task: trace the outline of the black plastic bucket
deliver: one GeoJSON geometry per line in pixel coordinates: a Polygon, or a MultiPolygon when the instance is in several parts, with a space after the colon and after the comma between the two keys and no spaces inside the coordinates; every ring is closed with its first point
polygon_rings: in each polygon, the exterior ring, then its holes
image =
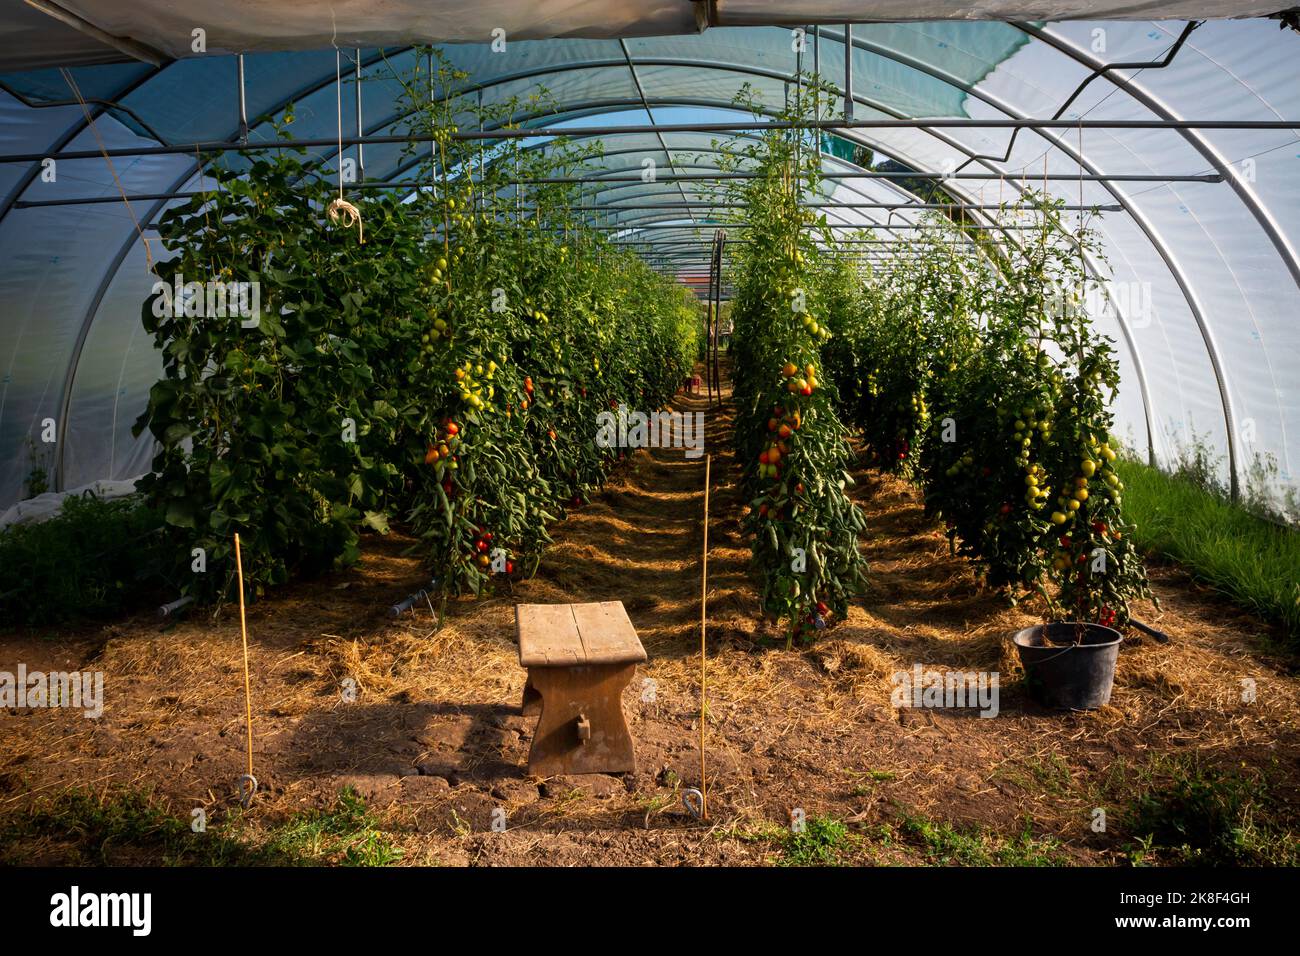
{"type": "Polygon", "coordinates": [[[1043,705],[1057,709],[1080,710],[1096,709],[1108,703],[1111,695],[1121,635],[1117,630],[1100,625],[1065,622],[1027,628],[1015,634],[1013,639],[1026,674],[1026,682],[1033,697],[1043,705]],[[1083,631],[1081,643],[1074,643],[1081,627],[1083,631]]]}

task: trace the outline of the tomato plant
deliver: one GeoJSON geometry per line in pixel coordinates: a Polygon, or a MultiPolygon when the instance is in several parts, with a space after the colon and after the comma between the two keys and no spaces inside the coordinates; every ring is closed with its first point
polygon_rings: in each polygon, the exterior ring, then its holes
{"type": "MultiPolygon", "coordinates": [[[[511,179],[542,178],[586,156],[559,143],[548,150],[523,150],[516,141],[494,150],[449,136],[467,112],[455,89],[465,78],[428,50],[410,73],[392,77],[405,91],[409,128],[430,135],[434,146],[420,145],[412,196],[368,194],[361,204],[366,236],[331,224],[323,212],[335,193],[291,148],[210,173],[219,188],[182,204],[163,217],[160,230],[174,258],[157,266],[160,278],[257,280],[263,307],[256,327],[183,311],[177,316],[145,304],[144,321],[164,355],[164,373],[137,428],[149,427],[161,444],[154,471],[143,483],[173,532],[179,564],[200,548],[216,573],[191,576],[189,591],[211,596],[227,592],[231,532],[242,534],[247,575],[258,591],[295,573],[355,561],[362,527],[383,532],[396,519],[418,536],[417,550],[448,593],[481,591],[495,576],[534,572],[548,539],[546,524],[589,498],[618,460],[618,451],[596,444],[596,415],[612,404],[657,409],[672,397],[696,357],[699,308],[683,289],[572,218],[572,187],[543,186],[530,193],[528,208],[503,194],[511,179]]],[[[505,122],[518,102],[487,107],[473,122],[505,122]]]]}
{"type": "Polygon", "coordinates": [[[762,595],[764,611],[787,622],[787,646],[811,637],[846,611],[849,599],[861,591],[866,579],[857,540],[865,525],[862,512],[847,495],[849,452],[847,434],[835,410],[835,391],[822,362],[822,349],[831,335],[826,323],[821,244],[826,241],[825,219],[818,220],[799,203],[819,172],[820,159],[786,134],[764,134],[746,153],[756,176],[733,188],[734,199],[744,204],[747,242],[735,261],[734,333],[736,426],[735,439],[750,510],[743,526],[753,537],[753,562],[763,577],[762,595]]]}
{"type": "Polygon", "coordinates": [[[840,384],[844,416],[858,426],[871,459],[881,469],[913,476],[932,423],[932,405],[946,395],[952,378],[970,357],[975,340],[969,284],[951,243],[930,239],[913,243],[908,252],[908,268],[869,275],[859,294],[832,313],[836,339],[828,349],[828,359],[840,384]]]}
{"type": "Polygon", "coordinates": [[[834,351],[838,377],[855,384],[844,407],[883,467],[907,472],[924,489],[927,512],[944,520],[953,549],[972,560],[988,585],[1005,589],[1012,600],[1025,588],[1042,592],[1055,616],[1112,624],[1127,622],[1130,600],[1150,593],[1120,510],[1122,487],[1110,464],[1115,455],[1106,438],[1113,423],[1108,405],[1120,378],[1110,342],[1095,333],[1080,294],[1085,277],[1080,250],[1093,248],[1087,231],[1071,237],[1061,222],[1059,204],[1039,198],[1027,222],[1020,216],[1021,240],[1013,255],[998,254],[955,223],[932,216],[925,237],[910,245],[905,266],[867,275],[857,309],[842,311],[834,351]]]}
{"type": "MultiPolygon", "coordinates": [[[[140,483],[177,535],[176,567],[197,570],[185,577],[192,592],[210,596],[226,591],[232,532],[240,530],[255,590],[285,580],[294,570],[314,570],[357,557],[357,529],[364,521],[382,527],[382,502],[398,471],[386,457],[395,411],[375,385],[369,357],[386,352],[401,335],[403,304],[414,292],[396,268],[385,268],[378,246],[358,246],[355,238],[322,228],[320,210],[328,200],[328,188],[307,178],[300,154],[287,150],[281,154],[259,153],[244,172],[215,166],[207,176],[218,188],[170,209],[159,222],[164,247],[178,254],[155,268],[161,282],[142,309],[143,322],[163,354],[163,379],[154,385],[136,432],[148,426],[159,443],[152,472],[140,483]],[[216,282],[258,283],[261,313],[253,319],[209,314],[218,303],[207,292],[216,282]],[[178,298],[165,291],[196,282],[193,293],[178,298]]],[[[410,250],[411,232],[394,229],[388,233],[393,248],[410,250]]],[[[374,209],[394,213],[392,200],[378,199],[374,209]]]]}

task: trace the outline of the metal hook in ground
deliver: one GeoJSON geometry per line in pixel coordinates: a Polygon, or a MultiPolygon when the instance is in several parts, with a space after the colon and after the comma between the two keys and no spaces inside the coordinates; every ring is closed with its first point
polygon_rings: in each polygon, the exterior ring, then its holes
{"type": "Polygon", "coordinates": [[[240,801],[241,805],[244,809],[248,809],[258,788],[258,782],[255,776],[251,774],[244,774],[239,778],[240,796],[240,801]]]}

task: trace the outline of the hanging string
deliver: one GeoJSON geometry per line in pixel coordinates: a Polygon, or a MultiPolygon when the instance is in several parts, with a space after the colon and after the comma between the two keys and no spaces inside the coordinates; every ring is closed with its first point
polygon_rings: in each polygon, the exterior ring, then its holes
{"type": "Polygon", "coordinates": [[[152,273],[154,264],[149,240],[145,237],[140,223],[122,185],[92,116],[75,80],[68,69],[60,67],[60,71],[82,109],[88,127],[94,136],[100,151],[107,165],[124,204],[131,218],[138,236],[144,245],[147,261],[147,271],[152,273]]]}
{"type": "Polygon", "coordinates": [[[1082,242],[1084,231],[1084,170],[1083,133],[1082,118],[1080,118],[1078,133],[1079,175],[1079,209],[1080,222],[1079,226],[1080,240],[1082,242]]]}
{"type": "Polygon", "coordinates": [[[339,196],[328,205],[326,212],[331,223],[336,225],[341,221],[344,227],[349,229],[354,225],[358,228],[359,244],[364,244],[364,230],[360,208],[344,199],[343,166],[341,91],[341,52],[337,44],[337,27],[335,22],[332,43],[336,52],[336,97],[338,150],[336,154],[337,159],[339,196]]]}

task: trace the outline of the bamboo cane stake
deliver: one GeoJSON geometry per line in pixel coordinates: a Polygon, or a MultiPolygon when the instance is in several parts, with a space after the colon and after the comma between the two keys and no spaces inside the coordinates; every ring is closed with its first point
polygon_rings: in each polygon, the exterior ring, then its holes
{"type": "Polygon", "coordinates": [[[251,712],[251,698],[249,658],[246,624],[244,584],[242,569],[242,559],[239,535],[235,533],[234,538],[239,594],[240,619],[243,654],[245,700],[246,704],[247,750],[247,775],[253,779],[253,732],[251,712]]]}

